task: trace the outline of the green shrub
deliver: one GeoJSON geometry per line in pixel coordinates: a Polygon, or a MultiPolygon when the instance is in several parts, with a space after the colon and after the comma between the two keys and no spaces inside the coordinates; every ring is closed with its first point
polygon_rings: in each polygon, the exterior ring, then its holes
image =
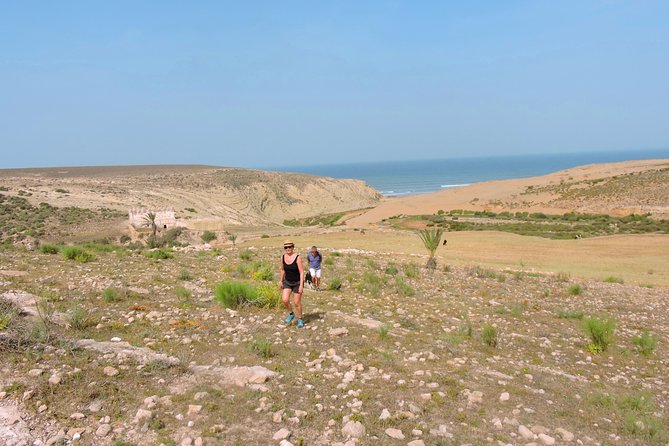
{"type": "Polygon", "coordinates": [[[383,278],[372,272],[367,271],[362,274],[361,282],[358,284],[357,289],[360,292],[366,292],[375,297],[380,294],[381,288],[385,281],[383,278]]]}
{"type": "Polygon", "coordinates": [[[215,299],[221,304],[227,308],[236,308],[241,305],[248,305],[257,300],[257,292],[254,286],[245,283],[237,282],[221,282],[216,287],[214,293],[215,299]]]}
{"type": "Polygon", "coordinates": [[[469,338],[473,337],[473,328],[471,322],[468,317],[465,317],[458,327],[458,333],[463,336],[469,338]]]}
{"type": "Polygon", "coordinates": [[[251,350],[263,358],[268,358],[274,356],[274,354],[272,350],[272,346],[271,342],[266,339],[262,338],[254,338],[250,345],[251,350]]]}
{"type": "Polygon", "coordinates": [[[401,296],[407,297],[415,295],[415,291],[413,287],[409,284],[405,282],[401,276],[397,276],[395,279],[397,291],[401,296]]]}
{"type": "Polygon", "coordinates": [[[201,239],[206,243],[208,243],[217,238],[217,236],[214,232],[210,231],[203,231],[205,232],[201,235],[201,239]]]}
{"type": "Polygon", "coordinates": [[[173,255],[171,251],[162,249],[154,249],[156,250],[146,251],[142,254],[146,257],[156,260],[160,260],[169,259],[173,258],[173,255]]]}
{"type": "Polygon", "coordinates": [[[390,329],[390,328],[387,324],[383,324],[383,325],[379,327],[379,335],[381,339],[387,339],[390,329]]]}
{"type": "Polygon", "coordinates": [[[261,284],[256,287],[257,299],[253,302],[258,306],[264,308],[278,308],[281,304],[281,292],[275,284],[261,284]]]}
{"type": "Polygon", "coordinates": [[[178,286],[174,288],[174,292],[176,296],[177,297],[181,299],[189,299],[193,296],[192,295],[191,291],[182,286],[178,286]]]}
{"type": "Polygon", "coordinates": [[[583,289],[581,285],[579,284],[572,284],[568,289],[568,293],[571,295],[580,295],[583,293],[583,289]]]}
{"type": "Polygon", "coordinates": [[[497,334],[497,330],[491,325],[485,325],[482,330],[482,339],[485,344],[490,347],[495,348],[498,343],[497,334]]]}
{"type": "Polygon", "coordinates": [[[81,306],[77,306],[73,308],[69,315],[68,320],[70,327],[75,330],[84,330],[93,325],[92,320],[88,316],[85,310],[81,306]]]}
{"type": "Polygon", "coordinates": [[[107,288],[103,290],[103,300],[108,303],[116,302],[121,300],[121,298],[120,294],[118,290],[113,288],[107,288]]]}
{"type": "Polygon", "coordinates": [[[588,349],[593,353],[605,351],[612,341],[615,328],[615,322],[610,319],[600,319],[592,317],[585,320],[584,329],[590,337],[592,341],[588,346],[588,349]]]}
{"type": "Polygon", "coordinates": [[[274,279],[274,271],[271,265],[264,263],[262,263],[258,268],[252,275],[253,279],[257,281],[270,281],[274,279]]]}
{"type": "Polygon", "coordinates": [[[338,277],[333,277],[328,285],[328,289],[332,291],[337,291],[341,290],[342,286],[342,280],[338,277]]]}
{"type": "Polygon", "coordinates": [[[334,260],[330,257],[326,257],[323,261],[323,264],[327,266],[332,266],[334,264],[334,260]]]}
{"type": "Polygon", "coordinates": [[[604,278],[604,282],[609,283],[616,283],[620,284],[624,283],[624,280],[621,278],[613,276],[610,276],[605,279],[604,278]]]}
{"type": "Polygon", "coordinates": [[[77,261],[81,263],[86,263],[94,260],[95,256],[92,254],[77,246],[65,246],[62,251],[63,257],[67,260],[73,260],[77,261]]]}
{"type": "Polygon", "coordinates": [[[648,330],[644,330],[642,334],[633,338],[633,342],[636,347],[641,354],[645,356],[650,356],[656,348],[657,344],[657,337],[651,334],[648,330]]]}
{"type": "Polygon", "coordinates": [[[389,263],[385,270],[385,273],[389,275],[395,275],[399,273],[398,269],[394,263],[389,263]]]}
{"type": "Polygon", "coordinates": [[[47,254],[57,254],[60,252],[60,248],[58,246],[54,245],[46,244],[44,244],[40,246],[39,251],[40,253],[47,254]]]}
{"type": "Polygon", "coordinates": [[[339,257],[343,255],[340,252],[334,251],[329,255],[333,257],[339,257]]]}
{"type": "Polygon", "coordinates": [[[409,278],[416,279],[420,277],[420,272],[418,267],[415,263],[411,262],[403,265],[403,270],[407,278],[409,278]]]}
{"type": "Polygon", "coordinates": [[[188,271],[184,270],[183,270],[179,273],[178,278],[178,279],[184,281],[188,281],[193,279],[193,276],[188,271]]]}
{"type": "Polygon", "coordinates": [[[262,234],[261,237],[261,239],[266,239],[271,237],[267,234],[262,234]]]}
{"type": "Polygon", "coordinates": [[[239,258],[244,261],[250,261],[253,256],[253,252],[247,249],[246,249],[239,252],[239,258]]]}
{"type": "Polygon", "coordinates": [[[227,308],[236,308],[239,306],[248,306],[252,305],[264,308],[274,308],[280,305],[281,299],[281,294],[277,287],[270,284],[265,284],[257,286],[240,282],[225,281],[218,284],[214,291],[215,300],[227,308]]]}

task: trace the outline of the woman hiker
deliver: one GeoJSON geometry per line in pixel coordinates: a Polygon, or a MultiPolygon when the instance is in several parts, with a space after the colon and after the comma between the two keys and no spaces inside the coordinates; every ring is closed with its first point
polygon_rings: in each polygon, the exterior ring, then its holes
{"type": "Polygon", "coordinates": [[[299,329],[304,327],[302,306],[301,299],[303,293],[304,281],[304,269],[300,256],[294,252],[294,244],[291,240],[284,241],[284,253],[281,258],[281,272],[279,285],[282,290],[282,301],[289,313],[283,322],[289,326],[295,317],[290,301],[290,295],[294,292],[294,302],[296,309],[298,318],[297,325],[299,329]]]}
{"type": "Polygon", "coordinates": [[[316,246],[312,246],[307,256],[309,263],[309,270],[312,280],[312,288],[320,291],[321,273],[322,256],[318,250],[316,246]]]}

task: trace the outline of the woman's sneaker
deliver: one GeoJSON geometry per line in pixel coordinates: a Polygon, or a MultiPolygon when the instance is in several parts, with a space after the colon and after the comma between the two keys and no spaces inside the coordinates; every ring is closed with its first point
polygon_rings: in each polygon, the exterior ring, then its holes
{"type": "Polygon", "coordinates": [[[298,319],[297,326],[298,328],[302,328],[304,327],[304,323],[302,319],[298,319]]]}
{"type": "Polygon", "coordinates": [[[295,317],[294,313],[289,313],[291,314],[288,314],[284,321],[285,324],[288,325],[292,322],[295,317]]]}

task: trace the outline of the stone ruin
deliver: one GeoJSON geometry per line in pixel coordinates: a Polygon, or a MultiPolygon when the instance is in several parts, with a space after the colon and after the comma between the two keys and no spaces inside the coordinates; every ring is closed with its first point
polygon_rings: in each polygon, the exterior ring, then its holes
{"type": "Polygon", "coordinates": [[[169,229],[173,227],[179,226],[176,219],[174,209],[168,209],[158,210],[150,209],[130,209],[128,213],[129,219],[129,224],[136,229],[147,227],[147,222],[145,218],[150,211],[156,214],[155,222],[158,229],[169,229]]]}

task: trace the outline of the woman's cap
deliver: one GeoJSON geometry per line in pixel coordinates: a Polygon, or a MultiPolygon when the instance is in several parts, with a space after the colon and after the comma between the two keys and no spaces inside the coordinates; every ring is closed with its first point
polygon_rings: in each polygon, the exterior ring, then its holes
{"type": "Polygon", "coordinates": [[[285,240],[283,244],[284,247],[294,246],[294,244],[292,240],[285,240]]]}

